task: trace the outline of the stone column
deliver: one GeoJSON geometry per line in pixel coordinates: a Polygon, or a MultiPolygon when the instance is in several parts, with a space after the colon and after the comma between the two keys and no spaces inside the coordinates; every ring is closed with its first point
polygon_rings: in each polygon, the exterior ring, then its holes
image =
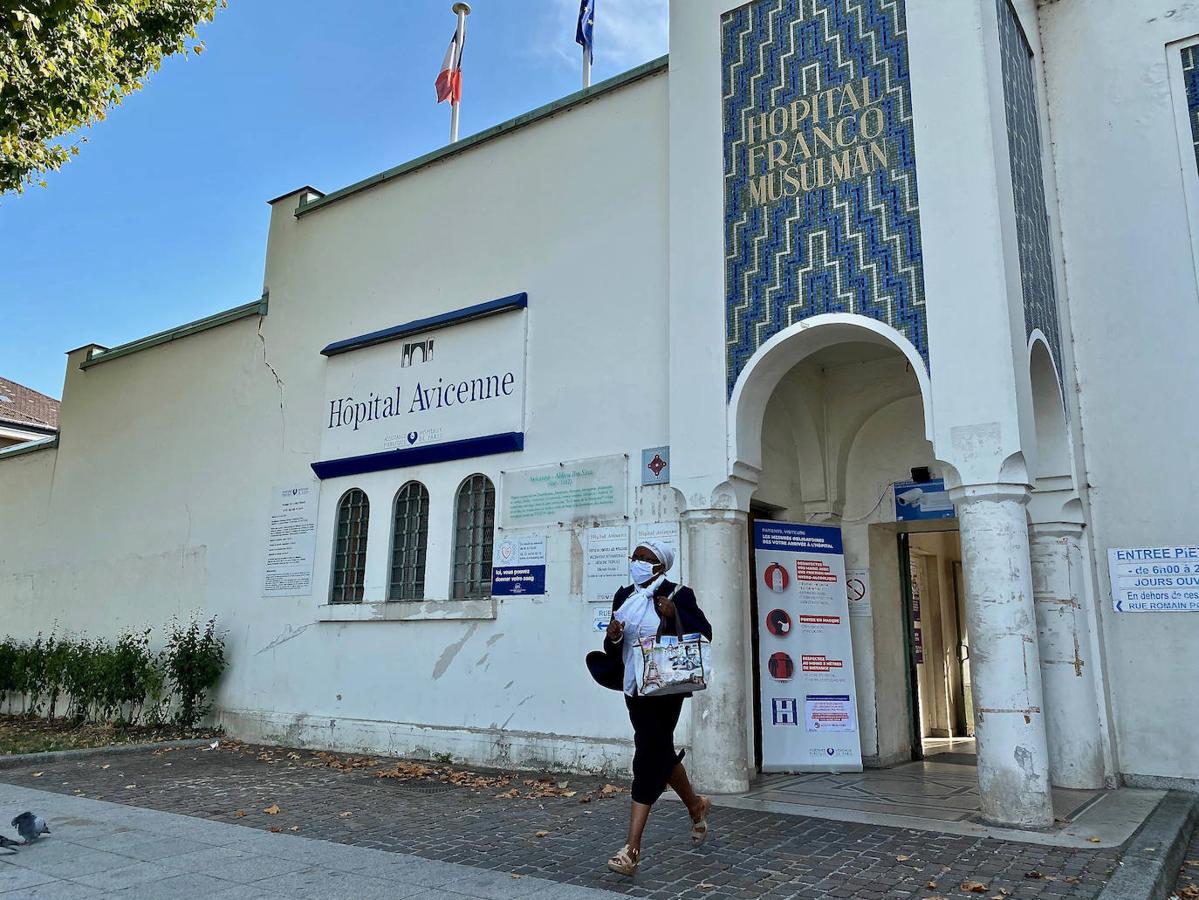
{"type": "Polygon", "coordinates": [[[739,793],[748,790],[750,771],[750,663],[748,648],[749,590],[747,515],[743,512],[711,509],[685,511],[682,517],[689,549],[689,585],[695,589],[701,606],[713,627],[712,662],[715,675],[706,691],[696,693],[688,703],[691,709],[691,750],[685,763],[698,790],[714,793],[739,793]]]}
{"type": "Polygon", "coordinates": [[[982,816],[991,823],[1017,827],[1048,827],[1054,822],[1048,770],[1048,758],[1030,562],[1026,508],[1029,497],[1028,485],[991,484],[959,487],[952,492],[958,511],[966,593],[966,613],[971,645],[971,665],[982,816]]]}
{"type": "Polygon", "coordinates": [[[1079,789],[1098,789],[1104,787],[1104,767],[1094,673],[1091,662],[1088,616],[1079,567],[1082,557],[1082,524],[1057,522],[1029,526],[1031,559],[1047,732],[1050,780],[1054,786],[1079,789]]]}

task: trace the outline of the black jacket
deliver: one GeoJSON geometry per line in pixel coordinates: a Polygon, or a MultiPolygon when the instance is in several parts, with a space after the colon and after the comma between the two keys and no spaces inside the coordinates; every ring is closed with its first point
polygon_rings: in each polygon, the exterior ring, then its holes
{"type": "MultiPolygon", "coordinates": [[[[677,625],[674,617],[661,619],[661,634],[677,634],[680,626],[683,634],[701,633],[711,642],[713,634],[711,626],[701,609],[691,588],[682,585],[675,593],[676,583],[665,581],[654,591],[655,598],[669,597],[674,592],[673,601],[676,609],[677,625]]],[[[605,635],[602,651],[595,651],[587,655],[587,664],[593,678],[602,686],[615,690],[623,691],[624,671],[622,644],[610,642],[605,635]]],[[[614,614],[634,592],[634,587],[630,585],[619,589],[613,598],[612,609],[614,614]]]]}

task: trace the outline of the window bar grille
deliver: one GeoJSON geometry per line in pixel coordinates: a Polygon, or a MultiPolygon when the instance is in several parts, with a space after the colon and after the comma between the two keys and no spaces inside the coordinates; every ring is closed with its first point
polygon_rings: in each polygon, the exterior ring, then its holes
{"type": "Polygon", "coordinates": [[[396,601],[424,599],[429,507],[429,497],[427,489],[420,482],[408,482],[397,492],[394,511],[392,559],[389,599],[396,601]]]}
{"type": "Polygon", "coordinates": [[[483,475],[476,474],[467,479],[459,489],[456,507],[455,555],[453,593],[454,599],[477,599],[487,596],[490,590],[495,508],[495,489],[490,479],[483,475]]]}
{"type": "Polygon", "coordinates": [[[344,496],[339,506],[336,544],[335,549],[333,586],[331,603],[346,603],[361,602],[363,598],[369,515],[369,500],[361,489],[353,489],[344,496]]]}

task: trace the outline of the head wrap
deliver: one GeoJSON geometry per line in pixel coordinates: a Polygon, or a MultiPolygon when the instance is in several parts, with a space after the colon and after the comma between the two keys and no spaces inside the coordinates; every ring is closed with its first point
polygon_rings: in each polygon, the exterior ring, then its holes
{"type": "Polygon", "coordinates": [[[651,540],[639,542],[638,547],[650,550],[664,567],[664,571],[668,572],[673,566],[675,558],[675,553],[670,547],[661,541],[651,540]]]}

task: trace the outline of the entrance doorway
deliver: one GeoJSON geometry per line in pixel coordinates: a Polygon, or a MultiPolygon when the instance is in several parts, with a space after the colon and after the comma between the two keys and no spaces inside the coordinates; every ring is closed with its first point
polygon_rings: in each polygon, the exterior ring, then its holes
{"type": "Polygon", "coordinates": [[[974,764],[973,713],[970,666],[970,643],[965,610],[965,590],[959,534],[956,529],[899,534],[899,555],[909,638],[909,678],[911,689],[912,757],[917,760],[936,756],[938,762],[974,764]]]}

